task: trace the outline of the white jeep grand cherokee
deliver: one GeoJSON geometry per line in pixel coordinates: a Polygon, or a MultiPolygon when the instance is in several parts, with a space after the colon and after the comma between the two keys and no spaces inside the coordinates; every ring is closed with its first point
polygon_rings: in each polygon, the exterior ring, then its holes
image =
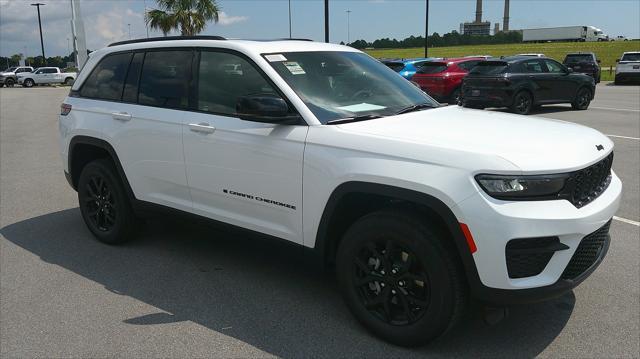
{"type": "Polygon", "coordinates": [[[611,170],[614,144],[600,132],[575,124],[451,106],[442,107],[419,89],[371,57],[350,47],[305,41],[244,41],[215,37],[165,38],[120,42],[93,53],[61,107],[59,122],[64,169],[71,186],[78,191],[80,210],[89,230],[104,243],[120,243],[134,236],[137,219],[150,209],[168,208],[294,242],[334,268],[345,300],[355,317],[376,335],[399,345],[421,345],[441,335],[459,319],[470,297],[495,305],[541,300],[569,291],[593,272],[608,251],[610,221],[619,205],[622,182],[611,170]]]}

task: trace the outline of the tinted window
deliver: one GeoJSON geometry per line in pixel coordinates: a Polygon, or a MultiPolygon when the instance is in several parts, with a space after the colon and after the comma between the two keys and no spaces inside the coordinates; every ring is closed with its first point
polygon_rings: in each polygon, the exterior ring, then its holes
{"type": "Polygon", "coordinates": [[[502,61],[487,61],[485,62],[481,62],[470,71],[471,74],[486,75],[494,75],[506,73],[509,67],[507,63],[502,61]]]}
{"type": "Polygon", "coordinates": [[[543,73],[544,71],[542,66],[542,62],[538,60],[529,60],[531,61],[526,61],[522,63],[522,67],[524,68],[524,72],[529,73],[543,73]]]}
{"type": "Polygon", "coordinates": [[[90,75],[84,83],[80,91],[80,96],[109,100],[120,100],[122,93],[127,69],[131,59],[132,53],[123,53],[108,56],[103,59],[93,70],[90,75]]]}
{"type": "Polygon", "coordinates": [[[640,53],[630,53],[628,54],[624,54],[621,60],[622,61],[633,61],[635,62],[640,61],[640,53]]]}
{"type": "Polygon", "coordinates": [[[558,63],[554,61],[550,60],[545,60],[546,65],[549,73],[564,73],[565,71],[563,67],[558,63]]]}
{"type": "Polygon", "coordinates": [[[594,59],[592,55],[588,54],[569,54],[571,55],[567,55],[564,61],[565,64],[582,63],[586,62],[590,63],[594,62],[594,59]]]}
{"type": "MultiPolygon", "coordinates": [[[[405,66],[403,63],[397,62],[383,62],[386,66],[397,72],[400,72],[405,66]]],[[[416,67],[418,67],[417,65],[416,67]]]]}
{"type": "Polygon", "coordinates": [[[139,85],[138,104],[157,106],[173,108],[187,108],[189,104],[189,90],[191,78],[192,51],[154,51],[152,52],[147,52],[144,61],[139,85]]]}
{"type": "Polygon", "coordinates": [[[198,110],[224,114],[236,115],[237,98],[252,94],[276,94],[275,90],[249,62],[238,56],[231,53],[203,51],[201,55],[198,83],[198,110]]]}
{"type": "Polygon", "coordinates": [[[447,65],[446,63],[438,62],[429,62],[431,63],[426,63],[418,69],[417,73],[428,74],[433,74],[442,72],[446,70],[447,69],[447,65]]]}
{"type": "Polygon", "coordinates": [[[480,61],[475,60],[477,61],[470,61],[459,63],[458,66],[459,67],[467,71],[469,71],[478,65],[480,62],[480,61]]]}
{"type": "Polygon", "coordinates": [[[133,57],[127,75],[122,100],[126,102],[137,102],[138,88],[138,83],[142,66],[142,62],[144,58],[144,53],[136,53],[133,57]]]}

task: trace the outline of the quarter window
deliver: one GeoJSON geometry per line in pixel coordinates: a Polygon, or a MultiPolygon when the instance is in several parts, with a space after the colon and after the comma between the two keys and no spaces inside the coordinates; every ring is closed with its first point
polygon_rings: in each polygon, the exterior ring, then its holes
{"type": "Polygon", "coordinates": [[[189,104],[189,89],[191,81],[191,73],[192,51],[157,51],[147,52],[144,61],[139,86],[138,103],[142,105],[158,106],[172,108],[188,108],[189,104]]]}
{"type": "Polygon", "coordinates": [[[222,114],[236,115],[236,104],[239,97],[254,94],[277,94],[274,89],[248,61],[236,55],[224,52],[202,51],[200,61],[198,87],[198,110],[222,114]]]}
{"type": "Polygon", "coordinates": [[[108,100],[120,100],[121,98],[127,69],[131,59],[132,53],[122,53],[105,57],[94,69],[83,85],[80,91],[80,96],[85,97],[108,100]]]}

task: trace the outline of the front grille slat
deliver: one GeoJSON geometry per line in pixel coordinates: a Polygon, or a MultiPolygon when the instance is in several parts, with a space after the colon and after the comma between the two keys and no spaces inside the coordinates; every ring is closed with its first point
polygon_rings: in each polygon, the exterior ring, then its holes
{"type": "Polygon", "coordinates": [[[603,227],[583,238],[564,271],[561,276],[562,279],[574,279],[582,274],[592,266],[597,261],[610,238],[609,231],[611,220],[609,220],[603,227]]]}
{"type": "Polygon", "coordinates": [[[567,185],[561,195],[569,200],[576,208],[581,208],[594,200],[604,192],[608,187],[611,181],[611,169],[613,161],[613,152],[598,163],[581,170],[573,172],[567,180],[567,185]]]}

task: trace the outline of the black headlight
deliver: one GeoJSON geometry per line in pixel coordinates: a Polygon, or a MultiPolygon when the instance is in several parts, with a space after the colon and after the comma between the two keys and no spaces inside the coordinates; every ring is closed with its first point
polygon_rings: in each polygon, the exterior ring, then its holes
{"type": "Polygon", "coordinates": [[[485,192],[494,198],[508,200],[524,200],[547,199],[558,198],[560,193],[565,186],[567,178],[569,178],[569,174],[540,175],[532,176],[491,175],[487,174],[475,175],[475,179],[485,192]]]}

